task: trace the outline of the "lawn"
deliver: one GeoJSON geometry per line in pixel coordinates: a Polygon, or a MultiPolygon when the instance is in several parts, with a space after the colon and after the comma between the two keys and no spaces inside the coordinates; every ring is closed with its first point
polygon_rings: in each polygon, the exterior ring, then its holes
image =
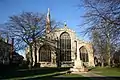
{"type": "Polygon", "coordinates": [[[84,80],[88,80],[88,78],[85,78],[80,75],[74,74],[67,74],[63,72],[67,70],[70,68],[36,68],[31,70],[27,69],[19,69],[15,70],[11,69],[11,70],[0,71],[0,79],[12,80],[16,80],[20,79],[25,80],[37,80],[35,79],[40,80],[62,80],[60,79],[65,80],[78,80],[79,79],[84,80]]]}
{"type": "Polygon", "coordinates": [[[91,70],[91,71],[95,72],[94,73],[106,76],[117,77],[118,76],[119,78],[120,74],[120,68],[115,68],[105,67],[101,68],[103,67],[97,67],[91,70]]]}
{"type": "MultiPolygon", "coordinates": [[[[18,79],[22,80],[20,79],[25,80],[37,80],[35,79],[40,80],[62,80],[60,79],[65,80],[90,80],[90,78],[81,76],[82,75],[76,74],[66,74],[65,71],[70,69],[68,68],[33,68],[32,70],[26,69],[5,69],[0,71],[0,79],[13,80],[20,80],[18,79]]],[[[97,67],[95,69],[94,67],[91,71],[97,74],[103,75],[106,76],[120,76],[120,68],[111,68],[103,67],[105,68],[97,67]]]]}

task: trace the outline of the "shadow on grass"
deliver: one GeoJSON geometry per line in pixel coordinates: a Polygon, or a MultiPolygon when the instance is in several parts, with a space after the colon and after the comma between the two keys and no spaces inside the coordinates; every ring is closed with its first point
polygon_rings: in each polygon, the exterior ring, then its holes
{"type": "Polygon", "coordinates": [[[120,80],[120,78],[118,77],[113,77],[115,78],[111,77],[85,77],[78,75],[80,76],[74,77],[68,76],[64,76],[65,73],[61,73],[63,74],[59,73],[57,74],[52,75],[48,76],[40,77],[31,78],[23,79],[24,80],[120,80]],[[60,75],[61,75],[61,76],[60,77],[60,75]],[[59,77],[56,77],[57,76],[59,77]]]}
{"type": "Polygon", "coordinates": [[[12,78],[25,77],[34,76],[39,75],[43,75],[52,73],[57,72],[68,70],[70,68],[33,68],[32,70],[26,69],[16,69],[18,70],[14,69],[10,69],[2,70],[0,72],[0,79],[8,79],[12,78]]]}
{"type": "Polygon", "coordinates": [[[22,79],[25,80],[90,80],[90,79],[86,77],[82,77],[79,75],[81,77],[74,77],[68,76],[64,76],[65,73],[59,73],[57,74],[51,75],[42,77],[38,77],[32,78],[22,79]],[[57,76],[57,77],[56,78],[56,76],[57,76]]]}
{"type": "MultiPolygon", "coordinates": [[[[82,77],[81,75],[73,76],[71,75],[73,74],[67,74],[67,76],[63,75],[66,73],[60,73],[61,71],[65,71],[70,69],[68,68],[33,68],[32,70],[26,69],[14,69],[7,67],[10,69],[5,68],[7,69],[1,69],[0,74],[0,79],[8,79],[6,80],[11,79],[19,79],[19,78],[23,80],[92,80],[90,79],[97,80],[105,80],[107,79],[106,78],[110,78],[108,77],[82,77]]],[[[119,80],[119,78],[117,79],[111,79],[112,80],[119,80]]],[[[108,79],[106,80],[110,80],[108,79]]]]}

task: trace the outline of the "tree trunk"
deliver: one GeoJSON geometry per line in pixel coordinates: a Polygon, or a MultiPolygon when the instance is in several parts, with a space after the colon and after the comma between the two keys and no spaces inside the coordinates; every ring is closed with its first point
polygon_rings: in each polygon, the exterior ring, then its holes
{"type": "Polygon", "coordinates": [[[109,29],[107,27],[106,29],[106,49],[107,61],[108,66],[110,66],[110,59],[111,57],[110,56],[111,51],[110,47],[111,49],[110,37],[109,29]]]}
{"type": "Polygon", "coordinates": [[[104,67],[104,60],[102,55],[101,62],[101,67],[104,67]]]}
{"type": "Polygon", "coordinates": [[[34,46],[34,56],[35,60],[34,58],[35,62],[34,65],[36,68],[37,60],[37,49],[36,42],[35,38],[33,38],[34,46]]]}
{"type": "Polygon", "coordinates": [[[109,54],[108,59],[108,66],[111,66],[111,59],[109,54]]]}
{"type": "Polygon", "coordinates": [[[112,65],[110,64],[111,60],[110,53],[110,42],[108,40],[107,47],[107,55],[108,59],[107,57],[108,61],[107,59],[108,65],[108,66],[112,65]]]}
{"type": "Polygon", "coordinates": [[[110,51],[110,47],[109,45],[108,56],[108,65],[111,66],[111,60],[110,51]]]}
{"type": "Polygon", "coordinates": [[[36,68],[37,60],[37,47],[35,45],[34,57],[35,57],[35,61],[34,65],[36,68]]]}
{"type": "Polygon", "coordinates": [[[104,67],[104,62],[102,60],[101,65],[101,67],[104,67]]]}
{"type": "Polygon", "coordinates": [[[30,60],[29,65],[29,69],[32,69],[33,62],[32,49],[32,45],[29,45],[30,50],[29,48],[30,54],[29,53],[30,57],[30,59],[29,62],[30,60]]]}

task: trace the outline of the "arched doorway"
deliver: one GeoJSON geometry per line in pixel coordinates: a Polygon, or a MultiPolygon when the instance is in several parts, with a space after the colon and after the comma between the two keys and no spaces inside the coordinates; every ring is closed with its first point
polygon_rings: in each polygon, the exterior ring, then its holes
{"type": "Polygon", "coordinates": [[[70,35],[66,32],[65,32],[61,34],[60,37],[60,61],[71,61],[71,40],[70,35]]]}
{"type": "Polygon", "coordinates": [[[87,49],[83,46],[79,49],[80,55],[80,59],[84,62],[88,62],[89,61],[88,58],[88,54],[87,49]]]}
{"type": "Polygon", "coordinates": [[[49,46],[50,45],[43,45],[39,50],[39,61],[42,62],[51,62],[51,50],[49,46]]]}

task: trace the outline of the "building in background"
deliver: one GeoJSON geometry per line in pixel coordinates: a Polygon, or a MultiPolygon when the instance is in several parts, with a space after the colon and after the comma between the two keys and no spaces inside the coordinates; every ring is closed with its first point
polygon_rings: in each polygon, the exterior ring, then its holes
{"type": "Polygon", "coordinates": [[[10,62],[10,56],[12,56],[12,51],[13,45],[8,43],[8,40],[5,39],[5,41],[2,37],[0,40],[0,64],[9,64],[10,62]]]}
{"type": "MultiPolygon", "coordinates": [[[[74,60],[75,62],[76,58],[78,58],[83,62],[85,66],[95,66],[94,64],[94,60],[92,44],[89,42],[83,41],[77,38],[76,33],[75,35],[75,31],[72,30],[68,28],[68,27],[66,23],[64,24],[63,28],[57,28],[53,30],[51,30],[50,17],[50,10],[48,9],[47,17],[46,22],[46,41],[42,42],[44,43],[38,42],[37,43],[37,49],[36,47],[37,52],[36,57],[37,55],[37,63],[41,64],[40,65],[40,67],[58,67],[56,66],[65,67],[70,67],[74,66],[74,60]]],[[[26,56],[29,56],[29,48],[26,48],[26,56]]],[[[33,62],[35,61],[35,57],[34,54],[35,56],[34,50],[33,53],[33,62]]]]}
{"type": "Polygon", "coordinates": [[[23,58],[24,57],[20,55],[14,51],[14,41],[13,37],[10,44],[8,39],[6,39],[0,38],[0,64],[4,65],[15,64],[20,64],[18,63],[22,62],[23,58]]]}

